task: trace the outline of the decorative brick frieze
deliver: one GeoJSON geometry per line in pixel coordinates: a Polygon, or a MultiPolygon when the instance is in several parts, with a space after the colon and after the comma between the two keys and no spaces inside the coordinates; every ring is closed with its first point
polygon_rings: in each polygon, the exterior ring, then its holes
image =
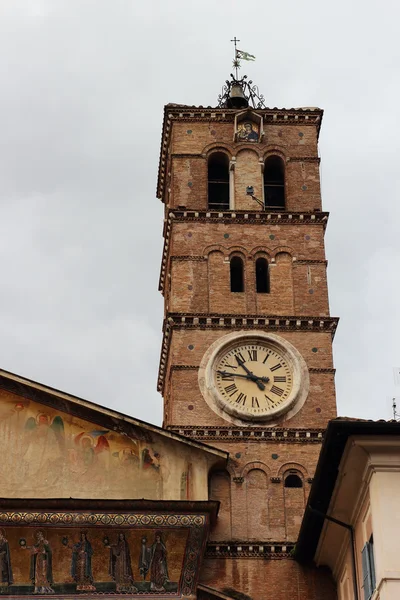
{"type": "Polygon", "coordinates": [[[244,477],[240,476],[235,476],[232,478],[234,482],[238,484],[242,484],[244,481],[244,477]]]}
{"type": "Polygon", "coordinates": [[[208,542],[206,549],[206,558],[242,558],[285,559],[290,558],[295,545],[295,542],[257,542],[251,543],[247,542],[227,542],[208,542]]]}
{"type": "Polygon", "coordinates": [[[290,444],[321,443],[325,430],[323,429],[279,429],[256,427],[241,428],[231,427],[219,427],[183,426],[175,425],[166,427],[168,430],[183,436],[194,439],[203,441],[208,440],[215,440],[219,439],[225,442],[237,443],[239,439],[251,442],[290,443],[290,444]]]}

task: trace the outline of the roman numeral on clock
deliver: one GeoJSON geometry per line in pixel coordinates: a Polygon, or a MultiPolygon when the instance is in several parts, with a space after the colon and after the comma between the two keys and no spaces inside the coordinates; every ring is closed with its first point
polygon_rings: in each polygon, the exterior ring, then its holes
{"type": "Polygon", "coordinates": [[[227,394],[228,394],[231,396],[235,394],[238,390],[238,389],[235,384],[232,384],[224,388],[227,394]]]}
{"type": "Polygon", "coordinates": [[[258,399],[257,397],[252,397],[252,408],[257,408],[255,407],[259,408],[259,404],[258,399]]]}
{"type": "Polygon", "coordinates": [[[287,380],[286,376],[274,376],[274,382],[286,382],[287,380]]]}
{"type": "Polygon", "coordinates": [[[279,396],[281,396],[283,394],[284,390],[274,385],[273,384],[270,391],[279,396]]]}
{"type": "Polygon", "coordinates": [[[272,369],[269,370],[273,371],[277,370],[283,366],[279,363],[277,364],[270,368],[272,369]]]}
{"type": "Polygon", "coordinates": [[[240,393],[236,399],[235,401],[236,403],[245,405],[247,397],[247,395],[240,393]]]}
{"type": "Polygon", "coordinates": [[[241,353],[240,352],[236,354],[235,353],[235,357],[238,363],[240,364],[246,362],[245,359],[241,353]]]}
{"type": "Polygon", "coordinates": [[[248,350],[249,360],[252,361],[257,361],[257,350],[248,350]]]}

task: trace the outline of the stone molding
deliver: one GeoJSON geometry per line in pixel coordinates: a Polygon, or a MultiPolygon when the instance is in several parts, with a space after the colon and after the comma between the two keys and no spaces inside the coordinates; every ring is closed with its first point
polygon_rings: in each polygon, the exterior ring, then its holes
{"type": "Polygon", "coordinates": [[[287,559],[291,558],[291,554],[295,546],[295,542],[252,542],[246,541],[244,542],[232,541],[212,542],[207,543],[205,558],[238,558],[287,559]]]}
{"type": "Polygon", "coordinates": [[[175,425],[165,427],[168,430],[191,439],[212,441],[213,440],[236,443],[242,440],[249,442],[253,441],[259,443],[259,442],[300,444],[311,443],[322,443],[325,430],[321,428],[299,429],[290,428],[286,429],[270,428],[266,428],[251,426],[245,427],[223,426],[219,427],[183,425],[175,425]]]}

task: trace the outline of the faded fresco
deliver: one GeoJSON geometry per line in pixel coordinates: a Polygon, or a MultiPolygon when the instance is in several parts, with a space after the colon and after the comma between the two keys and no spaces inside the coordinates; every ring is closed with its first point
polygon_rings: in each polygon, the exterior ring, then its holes
{"type": "Polygon", "coordinates": [[[2,459],[0,463],[1,497],[51,497],[102,498],[193,499],[191,461],[190,452],[182,452],[182,447],[176,447],[169,440],[138,427],[133,435],[129,436],[107,430],[55,409],[5,392],[0,392],[0,452],[2,459]]]}
{"type": "Polygon", "coordinates": [[[63,528],[47,526],[41,527],[2,527],[0,531],[0,594],[15,595],[45,595],[83,593],[116,593],[139,594],[145,592],[178,592],[185,558],[189,530],[184,528],[168,529],[151,529],[63,528]]]}

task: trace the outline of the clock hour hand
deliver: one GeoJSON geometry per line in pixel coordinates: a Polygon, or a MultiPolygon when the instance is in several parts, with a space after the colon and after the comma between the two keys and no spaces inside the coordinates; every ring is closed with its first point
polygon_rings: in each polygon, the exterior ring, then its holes
{"type": "Polygon", "coordinates": [[[245,370],[248,375],[254,376],[253,374],[238,357],[238,356],[235,355],[236,360],[239,366],[240,366],[245,370]]]}

